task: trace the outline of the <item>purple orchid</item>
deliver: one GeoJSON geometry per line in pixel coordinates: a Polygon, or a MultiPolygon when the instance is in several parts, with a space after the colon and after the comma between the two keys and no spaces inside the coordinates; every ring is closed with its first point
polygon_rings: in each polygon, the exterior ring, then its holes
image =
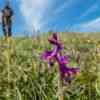
{"type": "Polygon", "coordinates": [[[60,75],[61,75],[61,79],[64,80],[69,77],[69,78],[73,75],[78,73],[80,70],[79,68],[75,68],[69,67],[67,65],[69,62],[69,57],[67,56],[62,56],[58,54],[56,59],[59,65],[60,75]]]}
{"type": "Polygon", "coordinates": [[[48,40],[50,44],[51,43],[54,47],[51,51],[46,50],[42,55],[42,59],[43,59],[49,63],[49,65],[52,65],[51,62],[52,64],[51,60],[54,59],[58,62],[59,66],[60,75],[62,80],[68,80],[66,79],[71,78],[71,75],[78,74],[76,73],[80,71],[80,69],[78,68],[72,68],[67,66],[67,65],[69,62],[69,56],[67,55],[62,55],[61,52],[63,48],[63,46],[59,39],[58,35],[56,34],[58,33],[54,33],[48,40]]]}

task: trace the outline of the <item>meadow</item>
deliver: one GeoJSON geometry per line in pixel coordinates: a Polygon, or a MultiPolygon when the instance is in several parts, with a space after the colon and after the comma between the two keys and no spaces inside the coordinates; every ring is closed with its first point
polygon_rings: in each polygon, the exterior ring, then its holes
{"type": "MultiPolygon", "coordinates": [[[[48,71],[48,67],[47,63],[43,61],[40,57],[42,52],[46,49],[51,49],[52,46],[48,43],[48,38],[51,33],[50,33],[35,37],[19,37],[13,38],[9,41],[7,41],[2,38],[0,40],[0,100],[58,100],[58,78],[57,69],[56,71],[57,64],[53,65],[50,71],[48,71]]],[[[64,45],[64,49],[63,53],[65,53],[69,55],[71,60],[69,65],[72,66],[78,66],[80,69],[80,73],[73,79],[71,83],[66,85],[63,87],[64,91],[64,100],[100,100],[100,33],[59,33],[60,37],[61,40],[64,45]],[[80,61],[78,65],[76,62],[76,58],[78,54],[80,57],[80,61]]]]}

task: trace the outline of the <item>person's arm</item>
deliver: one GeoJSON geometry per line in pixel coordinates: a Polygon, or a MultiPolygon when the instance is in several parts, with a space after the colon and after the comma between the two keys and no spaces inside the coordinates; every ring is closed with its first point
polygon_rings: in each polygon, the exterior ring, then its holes
{"type": "Polygon", "coordinates": [[[11,16],[15,15],[14,14],[13,10],[10,8],[10,9],[11,16]]]}
{"type": "Polygon", "coordinates": [[[2,24],[2,11],[0,11],[0,24],[2,24]]]}
{"type": "Polygon", "coordinates": [[[15,15],[14,17],[14,13],[12,9],[11,10],[11,16],[12,22],[13,22],[15,15]]]}

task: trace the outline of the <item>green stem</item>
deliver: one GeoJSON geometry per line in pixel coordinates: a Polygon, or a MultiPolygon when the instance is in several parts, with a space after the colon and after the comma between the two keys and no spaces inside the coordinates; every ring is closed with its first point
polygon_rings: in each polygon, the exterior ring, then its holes
{"type": "Polygon", "coordinates": [[[63,86],[60,73],[60,70],[58,70],[59,77],[58,82],[58,94],[59,92],[58,100],[64,100],[63,90],[63,86]]]}

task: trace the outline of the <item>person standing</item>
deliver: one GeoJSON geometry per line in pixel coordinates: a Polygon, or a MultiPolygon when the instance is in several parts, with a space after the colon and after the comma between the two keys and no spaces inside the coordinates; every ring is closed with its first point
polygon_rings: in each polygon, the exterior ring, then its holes
{"type": "Polygon", "coordinates": [[[2,26],[3,32],[5,37],[11,37],[12,35],[12,30],[11,32],[12,26],[12,22],[13,10],[11,8],[9,3],[8,2],[2,11],[2,26]]]}

